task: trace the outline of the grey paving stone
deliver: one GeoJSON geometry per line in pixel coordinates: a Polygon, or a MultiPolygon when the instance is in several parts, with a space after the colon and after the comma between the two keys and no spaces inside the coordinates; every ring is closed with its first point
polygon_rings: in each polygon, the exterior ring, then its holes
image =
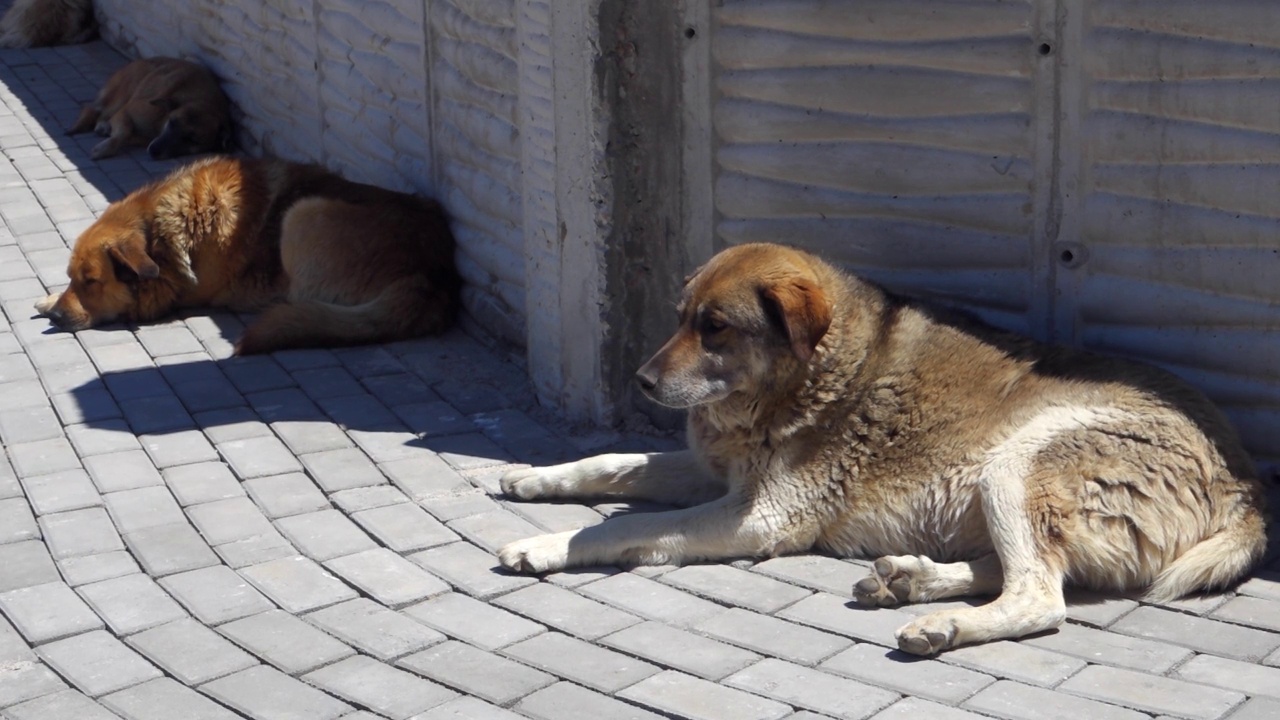
{"type": "Polygon", "coordinates": [[[512,645],[500,651],[505,655],[578,683],[606,693],[613,693],[660,671],[657,666],[560,633],[548,632],[512,645]]]}
{"type": "Polygon", "coordinates": [[[276,527],[304,554],[320,562],[377,547],[376,543],[362,530],[340,512],[332,509],[283,518],[276,521],[276,527]]]}
{"type": "Polygon", "coordinates": [[[255,436],[242,439],[219,443],[217,447],[238,477],[244,479],[301,472],[303,468],[290,451],[275,436],[255,436]]]}
{"type": "Polygon", "coordinates": [[[1280,635],[1264,632],[1203,618],[1195,617],[1154,607],[1141,607],[1118,621],[1111,629],[1119,633],[1160,640],[1190,648],[1199,652],[1242,660],[1259,660],[1280,647],[1280,635]]]}
{"type": "Polygon", "coordinates": [[[67,437],[78,454],[82,457],[141,449],[141,445],[124,419],[108,419],[86,424],[70,426],[66,428],[67,437]]]}
{"type": "Polygon", "coordinates": [[[222,625],[217,629],[243,648],[288,674],[297,675],[351,656],[355,652],[350,647],[291,614],[281,610],[273,610],[222,625]]]}
{"type": "Polygon", "coordinates": [[[63,428],[51,406],[44,404],[24,407],[8,405],[0,411],[0,440],[6,445],[12,445],[54,439],[63,437],[63,428]]]}
{"type": "Polygon", "coordinates": [[[465,471],[488,466],[513,463],[515,459],[512,455],[481,433],[464,433],[453,435],[428,437],[424,443],[429,449],[439,454],[442,459],[456,469],[465,471]]]}
{"type": "MultiPolygon", "coordinates": [[[[906,697],[873,716],[873,720],[917,720],[924,717],[930,720],[982,720],[983,716],[970,712],[942,705],[918,698],[906,697]]],[[[797,714],[787,720],[802,720],[803,715],[797,714]]],[[[819,716],[814,715],[812,720],[819,720],[819,716]]]]}
{"type": "Polygon", "coordinates": [[[404,658],[399,662],[400,666],[440,683],[499,705],[507,705],[533,692],[556,682],[555,677],[458,641],[449,641],[404,658]]]}
{"type": "Polygon", "coordinates": [[[1251,578],[1237,587],[1235,591],[1242,595],[1280,601],[1280,572],[1272,571],[1261,571],[1253,574],[1251,578]]]}
{"type": "Polygon", "coordinates": [[[386,485],[375,486],[345,490],[333,494],[329,497],[337,507],[348,514],[370,509],[411,502],[407,496],[397,488],[386,485]]]}
{"type": "Polygon", "coordinates": [[[958,704],[993,682],[995,678],[980,673],[946,664],[937,660],[914,658],[896,650],[888,651],[882,647],[866,644],[853,647],[823,662],[819,668],[828,672],[849,677],[905,694],[917,696],[951,705],[958,704]]]}
{"type": "Polygon", "coordinates": [[[222,462],[204,462],[165,468],[161,473],[166,484],[177,500],[184,507],[244,496],[245,492],[228,467],[222,462]]]}
{"type": "Polygon", "coordinates": [[[867,576],[868,570],[866,564],[856,564],[833,558],[819,555],[796,555],[770,559],[757,564],[751,568],[751,572],[758,573],[780,580],[843,597],[849,598],[853,584],[867,576]]]}
{"type": "Polygon", "coordinates": [[[405,404],[392,404],[392,410],[412,431],[429,437],[474,432],[476,427],[469,417],[446,402],[435,397],[415,398],[405,404]]]}
{"type": "Polygon", "coordinates": [[[539,584],[524,588],[494,600],[494,604],[570,634],[588,640],[592,640],[641,622],[641,618],[581,596],[574,592],[545,584],[539,584]]]}
{"type": "Polygon", "coordinates": [[[145,435],[138,437],[144,450],[151,458],[155,466],[162,469],[176,466],[217,461],[219,457],[217,452],[199,429],[189,429],[180,431],[153,435],[145,435]]]}
{"type": "Polygon", "coordinates": [[[181,401],[171,393],[166,394],[122,399],[117,395],[121,412],[135,433],[140,434],[176,431],[195,427],[194,421],[181,401]]]}
{"type": "Polygon", "coordinates": [[[595,525],[603,521],[604,517],[590,507],[571,503],[526,503],[510,502],[504,504],[506,508],[548,532],[565,532],[595,525]]]}
{"type": "Polygon", "coordinates": [[[130,645],[168,673],[188,686],[194,686],[256,665],[257,661],[209,628],[189,618],[185,618],[161,625],[132,636],[128,640],[130,645]]]}
{"type": "Polygon", "coordinates": [[[57,566],[67,584],[73,587],[140,572],[139,567],[127,551],[116,551],[107,553],[86,555],[56,561],[57,566]]]}
{"type": "Polygon", "coordinates": [[[850,600],[820,592],[778,612],[779,617],[815,627],[823,630],[892,648],[897,648],[895,631],[915,618],[911,615],[898,610],[883,608],[870,609],[858,607],[850,600]]]}
{"type": "Polygon", "coordinates": [[[710,680],[719,680],[760,660],[757,654],[677,628],[654,622],[644,622],[600,639],[601,643],[629,654],[652,661],[662,666],[682,671],[710,680]]]}
{"type": "Polygon", "coordinates": [[[443,635],[407,617],[365,598],[361,598],[310,613],[304,619],[331,634],[381,661],[388,661],[420,650],[446,639],[443,635]]]}
{"type": "Polygon", "coordinates": [[[413,720],[521,720],[522,716],[495,706],[472,697],[463,696],[447,702],[413,718],[413,720]]]}
{"type": "Polygon", "coordinates": [[[238,357],[223,363],[222,368],[229,380],[243,393],[258,393],[292,387],[296,384],[291,377],[272,357],[266,356],[238,357]]]}
{"type": "Polygon", "coordinates": [[[140,450],[135,450],[98,455],[85,458],[83,465],[101,494],[152,486],[162,486],[164,481],[146,454],[140,450]]]}
{"type": "Polygon", "coordinates": [[[358,446],[376,463],[387,463],[402,460],[413,460],[426,461],[435,456],[433,449],[428,446],[429,442],[408,431],[398,424],[371,430],[372,426],[360,426],[356,429],[349,426],[348,433],[358,446]]]}
{"type": "Polygon", "coordinates": [[[773,699],[832,716],[854,720],[868,717],[894,702],[900,697],[895,693],[814,669],[775,659],[767,658],[725,679],[724,685],[762,694],[773,699]]]}
{"type": "Polygon", "coordinates": [[[138,329],[137,336],[149,355],[156,357],[189,353],[197,353],[202,351],[202,347],[194,335],[185,327],[178,325],[169,325],[160,327],[146,327],[138,329]]]}
{"type": "Polygon", "coordinates": [[[446,593],[407,608],[401,612],[439,631],[485,650],[495,650],[534,636],[546,631],[544,626],[488,604],[459,593],[446,593]]]}
{"type": "Polygon", "coordinates": [[[312,560],[301,556],[293,556],[270,561],[240,569],[240,574],[283,609],[293,613],[301,613],[358,597],[357,593],[312,560]]]}
{"type": "Polygon", "coordinates": [[[1157,605],[1157,606],[1183,613],[1199,616],[1205,616],[1223,605],[1234,595],[1226,591],[1222,591],[1217,593],[1189,596],[1157,605]]]}
{"type": "Polygon", "coordinates": [[[68,689],[21,703],[5,709],[4,717],[14,720],[55,720],[62,717],[68,720],[120,720],[118,716],[76,690],[68,689]]]}
{"type": "Polygon", "coordinates": [[[244,482],[244,488],[253,500],[268,518],[274,519],[322,510],[330,507],[329,501],[310,478],[300,472],[284,475],[251,479],[244,482]]]}
{"type": "Polygon", "coordinates": [[[63,425],[71,425],[85,423],[94,423],[122,417],[121,410],[110,393],[103,388],[78,390],[74,393],[68,392],[52,394],[49,398],[63,425]]]}
{"type": "Polygon", "coordinates": [[[43,645],[37,651],[43,660],[80,690],[91,697],[96,697],[132,686],[161,676],[161,672],[132,650],[105,631],[93,631],[43,645]]]}
{"type": "Polygon", "coordinates": [[[12,590],[42,585],[60,580],[59,574],[43,542],[36,540],[0,545],[0,568],[4,568],[0,575],[0,593],[4,593],[12,590]]]}
{"type": "Polygon", "coordinates": [[[1232,720],[1272,720],[1280,715],[1280,701],[1269,698],[1253,698],[1231,716],[1232,720]]]}
{"type": "Polygon", "coordinates": [[[183,522],[142,529],[125,535],[124,541],[149,575],[156,577],[207,567],[218,563],[218,558],[190,524],[183,522]]]}
{"type": "Polygon", "coordinates": [[[116,635],[123,636],[186,617],[185,611],[148,576],[136,573],[80,586],[77,591],[85,601],[107,624],[116,635]]]}
{"type": "Polygon", "coordinates": [[[325,566],[386,606],[397,607],[449,591],[449,586],[438,578],[386,548],[376,548],[326,561],[325,566]]]}
{"type": "Polygon", "coordinates": [[[126,534],[158,526],[185,522],[186,518],[167,488],[161,486],[107,493],[101,497],[119,532],[126,534]]]}
{"type": "Polygon", "coordinates": [[[1280,669],[1236,660],[1215,657],[1208,655],[1198,655],[1177,669],[1173,674],[1178,678],[1188,681],[1241,692],[1251,696],[1268,696],[1280,699],[1280,669]]]}
{"type": "Polygon", "coordinates": [[[512,573],[501,566],[496,557],[466,542],[457,542],[413,554],[410,559],[435,575],[446,580],[467,594],[483,599],[538,583],[536,578],[512,573]]]}
{"type": "Polygon", "coordinates": [[[440,545],[458,540],[458,536],[419,507],[413,504],[403,503],[356,512],[351,517],[385,545],[396,552],[410,552],[440,545]]]}
{"type": "Polygon", "coordinates": [[[15,382],[0,383],[0,396],[5,397],[7,405],[13,409],[37,407],[55,403],[54,410],[61,423],[67,424],[66,416],[56,403],[60,402],[59,398],[49,398],[42,384],[36,380],[24,380],[15,382]]]}
{"type": "Polygon", "coordinates": [[[57,675],[42,663],[25,660],[0,665],[0,707],[6,707],[44,696],[64,690],[67,686],[57,675]]]}
{"type": "Polygon", "coordinates": [[[388,349],[377,346],[356,346],[347,348],[341,348],[333,350],[333,354],[350,373],[361,380],[377,377],[384,377],[397,374],[404,375],[405,367],[388,349]]]}
{"type": "Polygon", "coordinates": [[[455,692],[427,680],[364,656],[355,656],[305,675],[303,679],[353,703],[369,708],[382,715],[398,720],[404,720],[457,697],[455,692]]]}
{"type": "Polygon", "coordinates": [[[450,466],[437,456],[429,455],[424,457],[398,460],[379,464],[379,469],[400,489],[411,498],[417,501],[444,496],[449,496],[471,490],[473,486],[450,466]]]}
{"type": "Polygon", "coordinates": [[[299,552],[278,532],[273,528],[270,532],[244,539],[223,544],[216,547],[215,551],[229,567],[236,569],[295,555],[299,552]]]}
{"type": "Polygon", "coordinates": [[[33,645],[103,627],[101,619],[64,582],[51,582],[45,584],[11,590],[0,595],[0,608],[26,640],[33,645]]]}
{"type": "Polygon", "coordinates": [[[1124,636],[1069,623],[1062,625],[1056,632],[1021,640],[1025,644],[1080,658],[1092,662],[1151,673],[1162,674],[1184,661],[1192,654],[1187,649],[1160,642],[1124,636]]]}
{"type": "Polygon", "coordinates": [[[215,546],[256,536],[270,533],[273,528],[270,522],[250,499],[243,497],[236,497],[187,507],[187,514],[209,544],[215,546]]]}
{"type": "Polygon", "coordinates": [[[514,709],[527,716],[541,720],[595,720],[602,718],[621,720],[659,720],[661,716],[636,706],[567,682],[561,682],[534,693],[518,703],[514,709]]]}
{"type": "Polygon", "coordinates": [[[1280,601],[1266,599],[1254,597],[1240,596],[1230,600],[1211,614],[1212,618],[1257,628],[1280,632],[1280,601]]]}
{"type": "Polygon", "coordinates": [[[467,491],[460,491],[456,494],[432,496],[419,500],[419,504],[436,518],[447,524],[455,520],[498,512],[502,508],[482,491],[477,489],[467,491]]]}
{"type": "Polygon", "coordinates": [[[292,373],[296,371],[335,366],[341,364],[331,349],[294,349],[273,353],[273,357],[283,367],[292,373]]]}
{"type": "Polygon", "coordinates": [[[1026,685],[1006,680],[1000,680],[977,694],[963,704],[964,708],[1010,720],[1078,720],[1083,717],[1092,720],[1143,720],[1146,716],[1134,711],[1058,692],[1026,685]]]}
{"type": "Polygon", "coordinates": [[[355,448],[345,448],[300,456],[299,459],[323,490],[330,493],[352,488],[386,484],[387,480],[373,463],[363,452],[355,448]]]}
{"type": "Polygon", "coordinates": [[[664,671],[621,691],[619,696],[672,715],[693,720],[771,720],[791,715],[791,708],[787,705],[674,671],[664,671]]]}
{"type": "Polygon", "coordinates": [[[21,662],[35,662],[37,658],[29,645],[4,617],[0,613],[0,666],[15,665],[21,662]]]}
{"type": "Polygon", "coordinates": [[[738,569],[727,565],[695,565],[680,568],[662,577],[662,582],[702,596],[714,599],[726,604],[742,607],[764,613],[772,613],[811,595],[810,591],[757,574],[738,569]]]}
{"type": "Polygon", "coordinates": [[[8,446],[9,459],[18,477],[23,478],[50,474],[80,468],[82,463],[68,441],[64,437],[41,441],[8,446]]]}
{"type": "Polygon", "coordinates": [[[270,424],[272,428],[294,454],[301,455],[354,447],[354,444],[338,425],[307,420],[283,420],[270,424]]]}
{"type": "Polygon", "coordinates": [[[1134,600],[1079,590],[1072,590],[1067,595],[1067,615],[1070,620],[1097,628],[1106,628],[1138,607],[1138,603],[1134,600]]]}
{"type": "Polygon", "coordinates": [[[1059,686],[1060,691],[1092,699],[1124,706],[1147,712],[1175,714],[1181,717],[1210,720],[1224,716],[1228,711],[1243,703],[1246,698],[1240,693],[1117,668],[1107,668],[1095,665],[1088,667],[1059,686]]]}
{"type": "Polygon", "coordinates": [[[583,586],[579,590],[582,594],[610,604],[646,618],[682,627],[691,627],[725,611],[723,607],[693,595],[631,573],[621,573],[583,586]]]}
{"type": "Polygon", "coordinates": [[[273,433],[267,424],[261,421],[253,410],[243,407],[236,407],[197,413],[194,418],[209,440],[216,445],[257,437],[270,437],[273,433]]]}
{"type": "Polygon", "coordinates": [[[761,653],[804,665],[813,665],[852,645],[852,640],[773,617],[759,614],[740,608],[731,608],[694,626],[694,630],[726,642],[761,653]]]}
{"type": "Polygon", "coordinates": [[[37,516],[99,506],[103,503],[96,488],[82,469],[75,469],[47,475],[24,478],[21,483],[27,498],[37,516]]]}
{"type": "Polygon", "coordinates": [[[350,706],[269,666],[259,665],[211,682],[199,688],[216,700],[249,717],[276,720],[334,720],[353,710],[350,706]]]}
{"type": "MultiPolygon", "coordinates": [[[[285,421],[301,421],[322,422],[326,420],[325,415],[315,403],[296,387],[283,388],[246,395],[247,400],[261,418],[270,423],[285,421]]],[[[289,386],[296,385],[291,376],[287,376],[289,386]]],[[[233,383],[237,379],[232,377],[233,383]]]]}
{"type": "Polygon", "coordinates": [[[0,545],[41,538],[41,532],[31,508],[25,498],[8,498],[0,501],[0,545]]]}
{"type": "Polygon", "coordinates": [[[957,648],[945,653],[939,657],[941,661],[999,677],[1044,687],[1054,687],[1087,665],[1083,660],[1012,641],[997,641],[957,648]]]}
{"type": "Polygon", "coordinates": [[[364,387],[354,376],[343,367],[335,366],[330,367],[303,369],[292,373],[295,380],[303,391],[309,396],[316,399],[366,394],[364,387]]]}
{"type": "Polygon", "coordinates": [[[213,566],[169,576],[161,579],[160,584],[191,613],[205,624],[214,625],[274,609],[274,605],[246,581],[226,566],[213,566]]]}

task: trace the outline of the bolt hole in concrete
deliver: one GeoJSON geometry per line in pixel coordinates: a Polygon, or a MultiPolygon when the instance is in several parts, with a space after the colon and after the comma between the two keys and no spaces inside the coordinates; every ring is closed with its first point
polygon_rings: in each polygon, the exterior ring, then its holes
{"type": "Polygon", "coordinates": [[[692,27],[687,27],[684,31],[684,36],[689,39],[693,39],[696,35],[696,30],[692,27]]]}
{"type": "Polygon", "coordinates": [[[1066,264],[1071,264],[1074,260],[1074,253],[1070,250],[1063,250],[1060,255],[1062,262],[1066,264]]]}
{"type": "Polygon", "coordinates": [[[1038,48],[1039,55],[1045,56],[1049,55],[1052,51],[1052,46],[1048,43],[1041,43],[1038,48]]]}

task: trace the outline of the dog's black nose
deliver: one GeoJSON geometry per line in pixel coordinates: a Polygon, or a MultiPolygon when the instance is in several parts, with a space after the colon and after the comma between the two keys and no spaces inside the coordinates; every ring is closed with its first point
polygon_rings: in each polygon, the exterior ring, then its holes
{"type": "Polygon", "coordinates": [[[658,372],[649,364],[645,364],[636,374],[637,380],[643,389],[647,391],[653,390],[656,386],[658,379],[658,372]]]}

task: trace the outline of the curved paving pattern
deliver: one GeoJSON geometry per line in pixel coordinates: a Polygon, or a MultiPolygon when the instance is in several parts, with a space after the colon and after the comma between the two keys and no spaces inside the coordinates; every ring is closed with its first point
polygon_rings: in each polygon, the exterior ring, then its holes
{"type": "Polygon", "coordinates": [[[494,550],[511,539],[593,523],[629,505],[513,504],[496,495],[496,479],[510,463],[552,461],[609,448],[652,449],[662,441],[604,434],[573,435],[537,413],[519,372],[462,335],[369,348],[227,359],[241,320],[233,315],[197,315],[164,324],[63,334],[30,317],[31,300],[63,285],[68,243],[110,200],[168,167],[129,156],[95,164],[86,158],[93,139],[66,140],[57,132],[122,59],[96,44],[55,50],[0,52],[0,307],[0,440],[0,717],[10,720],[66,718],[311,720],[489,718],[867,718],[1133,718],[1164,716],[1250,720],[1280,717],[1280,574],[1265,573],[1231,593],[1158,607],[1127,600],[1078,598],[1060,632],[952,652],[939,660],[911,661],[890,650],[893,630],[919,609],[862,611],[848,607],[848,586],[865,572],[862,564],[814,556],[685,568],[589,569],[534,579],[496,571],[494,550]]]}

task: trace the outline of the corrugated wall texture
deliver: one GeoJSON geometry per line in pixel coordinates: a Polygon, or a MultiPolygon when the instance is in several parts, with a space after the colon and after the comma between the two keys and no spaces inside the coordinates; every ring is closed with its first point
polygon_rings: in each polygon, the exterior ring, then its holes
{"type": "Polygon", "coordinates": [[[525,344],[524,311],[525,305],[522,213],[521,152],[516,114],[518,83],[515,0],[430,0],[433,39],[431,77],[436,89],[435,128],[436,155],[444,202],[454,217],[454,229],[466,251],[458,261],[467,283],[468,308],[488,327],[519,346],[525,344]]]}
{"type": "Polygon", "coordinates": [[[515,116],[517,81],[514,0],[277,0],[266,2],[207,0],[155,4],[122,0],[95,0],[106,39],[134,56],[169,55],[200,59],[218,75],[239,110],[239,143],[245,151],[325,164],[354,180],[437,196],[451,210],[460,246],[459,263],[469,283],[463,298],[472,317],[489,331],[513,343],[524,345],[523,257],[520,234],[521,205],[520,152],[515,116]]]}
{"type": "Polygon", "coordinates": [[[1030,239],[1033,229],[1033,129],[1032,4],[989,0],[881,0],[853,2],[775,0],[726,1],[714,11],[714,45],[718,179],[715,190],[719,242],[780,241],[806,246],[900,290],[963,298],[1000,324],[1020,330],[1030,330],[1034,291],[1030,239]]]}
{"type": "Polygon", "coordinates": [[[1085,58],[1081,91],[1079,237],[1089,256],[1076,270],[1059,273],[1064,340],[1155,360],[1207,389],[1229,411],[1252,449],[1280,459],[1280,190],[1280,4],[1272,0],[1223,0],[1210,4],[1189,0],[1101,0],[1091,3],[1081,32],[1085,58]]]}

